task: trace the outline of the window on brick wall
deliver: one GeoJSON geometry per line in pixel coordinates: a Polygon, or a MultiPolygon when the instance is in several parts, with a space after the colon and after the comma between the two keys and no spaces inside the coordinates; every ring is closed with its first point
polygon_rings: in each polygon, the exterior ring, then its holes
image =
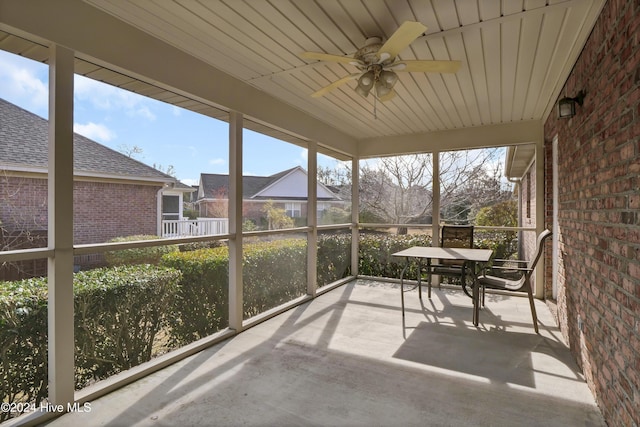
{"type": "Polygon", "coordinates": [[[295,202],[293,203],[285,203],[285,211],[287,216],[294,218],[301,217],[301,203],[295,202]]]}

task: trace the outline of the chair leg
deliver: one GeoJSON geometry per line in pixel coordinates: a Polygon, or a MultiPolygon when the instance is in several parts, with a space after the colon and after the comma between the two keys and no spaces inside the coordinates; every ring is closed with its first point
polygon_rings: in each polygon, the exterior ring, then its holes
{"type": "Polygon", "coordinates": [[[529,280],[527,277],[525,284],[530,304],[534,327],[536,333],[539,333],[538,326],[537,315],[534,302],[531,285],[529,280]]]}

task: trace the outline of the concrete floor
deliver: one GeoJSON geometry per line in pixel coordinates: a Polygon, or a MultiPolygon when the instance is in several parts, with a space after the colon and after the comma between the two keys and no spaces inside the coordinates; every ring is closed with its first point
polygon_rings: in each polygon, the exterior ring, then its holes
{"type": "Polygon", "coordinates": [[[354,426],[605,426],[603,419],[545,304],[537,300],[541,334],[534,334],[527,298],[487,295],[487,304],[480,314],[480,327],[472,327],[472,301],[460,291],[449,289],[434,290],[431,301],[424,292],[422,305],[415,290],[406,293],[407,317],[403,327],[398,286],[387,283],[359,280],[336,289],[152,375],[92,402],[90,413],[69,413],[51,422],[51,426],[354,426]]]}

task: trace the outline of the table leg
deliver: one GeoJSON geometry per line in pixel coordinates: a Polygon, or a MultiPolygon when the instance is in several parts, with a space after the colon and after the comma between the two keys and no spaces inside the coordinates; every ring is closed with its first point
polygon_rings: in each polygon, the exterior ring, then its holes
{"type": "Polygon", "coordinates": [[[477,275],[475,272],[475,264],[472,269],[473,285],[473,293],[472,291],[473,299],[472,297],[473,303],[473,315],[472,317],[474,326],[478,327],[479,321],[479,283],[477,279],[477,275]]]}
{"type": "Polygon", "coordinates": [[[422,300],[421,287],[421,259],[418,258],[417,263],[418,268],[417,275],[417,283],[419,295],[419,299],[422,300]]]}
{"type": "Polygon", "coordinates": [[[402,314],[403,318],[405,317],[404,300],[404,282],[403,284],[404,279],[404,275],[409,265],[409,259],[407,258],[405,266],[401,272],[400,281],[401,279],[401,287],[400,285],[401,293],[401,302],[402,314]]]}
{"type": "Polygon", "coordinates": [[[431,260],[429,257],[427,260],[427,265],[428,285],[428,298],[431,299],[431,286],[432,282],[431,269],[431,260]]]}

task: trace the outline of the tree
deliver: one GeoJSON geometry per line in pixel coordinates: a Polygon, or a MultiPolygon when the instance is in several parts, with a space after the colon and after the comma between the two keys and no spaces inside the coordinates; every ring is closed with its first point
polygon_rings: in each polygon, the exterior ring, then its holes
{"type": "MultiPolygon", "coordinates": [[[[46,193],[41,194],[40,198],[36,197],[37,192],[29,193],[29,186],[33,185],[28,179],[10,175],[5,171],[0,177],[0,251],[46,247],[47,243],[47,204],[46,193]],[[30,197],[30,203],[24,203],[25,197],[30,197]]],[[[46,274],[46,260],[36,260],[32,261],[0,262],[0,280],[12,280],[46,274]]]]}
{"type": "MultiPolygon", "coordinates": [[[[518,227],[517,200],[512,199],[499,202],[479,209],[475,217],[475,224],[481,226],[493,226],[518,227]]],[[[497,258],[507,258],[517,251],[516,245],[518,237],[516,231],[501,231],[495,230],[485,234],[487,241],[491,242],[497,258]]]]}
{"type": "Polygon", "coordinates": [[[153,168],[162,172],[174,178],[177,178],[177,173],[173,165],[169,165],[165,168],[162,164],[158,164],[154,163],[153,168]]]}
{"type": "Polygon", "coordinates": [[[143,149],[140,147],[136,145],[130,146],[127,144],[122,144],[118,146],[118,151],[126,155],[130,158],[136,158],[137,155],[143,153],[143,149]]]}
{"type": "MultiPolygon", "coordinates": [[[[361,166],[360,179],[360,204],[361,212],[366,212],[367,216],[381,218],[380,222],[403,223],[430,222],[432,215],[432,207],[433,161],[430,153],[381,158],[377,164],[361,166]]],[[[499,149],[444,152],[440,154],[440,204],[444,220],[452,222],[468,222],[470,213],[483,198],[482,194],[495,194],[495,185],[499,180],[494,173],[487,173],[488,166],[497,154],[499,149]],[[490,182],[493,187],[487,188],[490,182]]]]}
{"type": "Polygon", "coordinates": [[[274,206],[273,202],[270,199],[265,205],[263,209],[266,215],[268,223],[268,229],[270,230],[290,228],[293,228],[294,224],[293,218],[287,216],[285,210],[274,206]]]}

